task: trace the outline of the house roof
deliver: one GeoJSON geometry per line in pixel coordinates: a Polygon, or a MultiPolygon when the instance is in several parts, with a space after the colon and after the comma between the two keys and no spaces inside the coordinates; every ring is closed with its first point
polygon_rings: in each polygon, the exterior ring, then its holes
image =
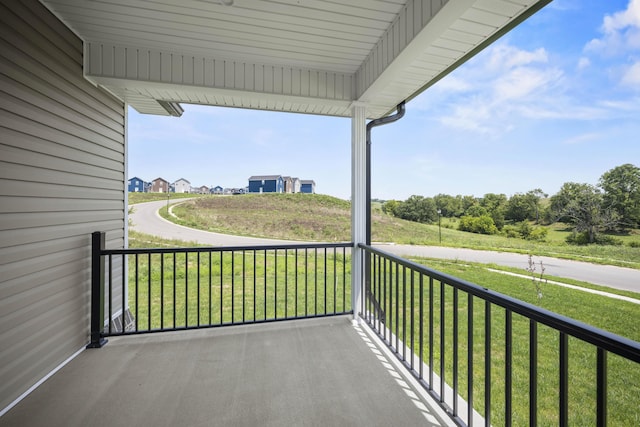
{"type": "Polygon", "coordinates": [[[160,177],[157,178],[152,181],[153,182],[162,181],[167,183],[168,184],[170,183],[166,180],[160,177]]]}
{"type": "Polygon", "coordinates": [[[283,177],[280,175],[260,175],[256,176],[253,176],[249,177],[248,181],[267,180],[275,180],[283,177]]]}
{"type": "Polygon", "coordinates": [[[177,180],[173,183],[175,184],[181,181],[186,183],[189,184],[190,184],[190,181],[187,180],[183,178],[181,178],[177,180]]]}
{"type": "Polygon", "coordinates": [[[315,181],[311,180],[300,180],[301,184],[310,184],[315,185],[315,181]]]}
{"type": "Polygon", "coordinates": [[[210,0],[120,0],[98,1],[74,0],[40,0],[84,41],[84,74],[88,80],[107,89],[143,113],[180,116],[179,102],[350,117],[353,104],[365,106],[367,118],[377,118],[388,114],[400,102],[413,98],[551,0],[356,0],[348,2],[317,0],[298,1],[210,0]]]}

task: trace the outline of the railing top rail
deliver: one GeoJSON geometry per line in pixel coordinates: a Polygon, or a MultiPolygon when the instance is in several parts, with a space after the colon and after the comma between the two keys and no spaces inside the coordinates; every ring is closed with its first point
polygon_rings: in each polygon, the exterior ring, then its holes
{"type": "Polygon", "coordinates": [[[359,248],[391,260],[412,270],[421,273],[459,289],[479,298],[497,305],[523,316],[594,345],[612,353],[619,355],[636,362],[640,364],[640,343],[564,316],[491,290],[470,282],[442,273],[419,264],[396,256],[392,254],[364,244],[358,244],[359,248]]]}
{"type": "Polygon", "coordinates": [[[188,253],[195,253],[245,251],[284,250],[307,249],[342,248],[352,248],[355,244],[348,242],[341,242],[337,243],[312,243],[290,244],[275,244],[244,246],[227,246],[205,247],[186,247],[164,248],[145,248],[105,249],[101,250],[101,255],[123,255],[146,254],[188,253]]]}

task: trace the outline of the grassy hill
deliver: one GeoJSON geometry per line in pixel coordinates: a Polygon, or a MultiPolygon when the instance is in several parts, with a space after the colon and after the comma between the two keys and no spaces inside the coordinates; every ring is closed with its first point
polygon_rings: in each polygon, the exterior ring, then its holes
{"type": "MultiPolygon", "coordinates": [[[[240,196],[211,196],[203,197],[174,206],[172,210],[177,218],[169,217],[172,221],[191,227],[211,231],[240,235],[293,240],[318,241],[350,241],[350,202],[324,195],[294,194],[252,194],[240,196]]],[[[562,236],[570,233],[561,226],[555,226],[546,242],[535,242],[501,236],[489,236],[458,231],[455,220],[443,219],[441,230],[436,224],[421,224],[403,220],[383,214],[378,208],[373,211],[372,238],[374,242],[392,242],[400,244],[434,245],[527,253],[631,267],[640,269],[640,248],[634,248],[627,245],[613,246],[576,246],[565,244],[562,236]]],[[[640,235],[628,237],[640,241],[640,235]]]]}

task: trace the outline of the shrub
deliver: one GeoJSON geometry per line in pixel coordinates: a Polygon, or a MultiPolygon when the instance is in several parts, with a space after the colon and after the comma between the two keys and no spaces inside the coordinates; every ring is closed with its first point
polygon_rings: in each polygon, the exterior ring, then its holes
{"type": "Polygon", "coordinates": [[[632,241],[628,243],[628,247],[629,246],[633,248],[640,248],[640,242],[638,241],[632,241]]]}
{"type": "Polygon", "coordinates": [[[540,241],[544,241],[546,238],[548,233],[548,229],[544,227],[537,227],[533,229],[529,235],[528,240],[540,241]]]}
{"type": "Polygon", "coordinates": [[[611,236],[600,234],[596,235],[595,243],[599,245],[608,245],[619,246],[623,244],[622,240],[619,239],[612,236],[611,236]]]}
{"type": "Polygon", "coordinates": [[[511,225],[507,225],[502,229],[502,233],[505,237],[512,238],[517,238],[521,237],[516,227],[511,225]]]}
{"type": "Polygon", "coordinates": [[[518,232],[523,239],[529,239],[531,234],[533,230],[533,228],[528,221],[525,220],[520,222],[517,225],[518,232]]]}
{"type": "MultiPolygon", "coordinates": [[[[578,233],[574,231],[566,238],[566,242],[573,245],[585,245],[589,244],[589,238],[587,232],[578,233]]],[[[621,240],[614,237],[600,234],[597,234],[595,238],[594,244],[603,245],[611,245],[618,246],[624,244],[621,240]]]]}
{"type": "Polygon", "coordinates": [[[587,232],[578,233],[574,231],[569,235],[567,236],[565,240],[568,244],[575,245],[585,245],[589,244],[589,238],[587,232]]]}
{"type": "Polygon", "coordinates": [[[489,235],[498,233],[498,230],[494,223],[492,218],[487,215],[483,215],[478,217],[467,216],[463,216],[460,220],[458,230],[481,234],[487,234],[489,235]]]}

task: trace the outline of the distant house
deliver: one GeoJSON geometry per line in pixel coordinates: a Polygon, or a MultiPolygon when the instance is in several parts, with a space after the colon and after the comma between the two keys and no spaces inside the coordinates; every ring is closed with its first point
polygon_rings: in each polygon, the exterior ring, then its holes
{"type": "Polygon", "coordinates": [[[284,192],[287,193],[299,193],[300,191],[300,179],[296,177],[292,177],[286,176],[287,177],[283,177],[284,185],[284,192]]]}
{"type": "Polygon", "coordinates": [[[167,181],[162,178],[157,178],[151,182],[151,187],[150,192],[157,193],[165,193],[170,191],[170,185],[168,181],[167,181]]]}
{"type": "Polygon", "coordinates": [[[180,178],[180,179],[176,181],[172,184],[174,187],[176,193],[190,193],[191,191],[191,185],[189,181],[183,178],[180,178]]]}
{"type": "Polygon", "coordinates": [[[284,181],[282,175],[265,175],[263,176],[252,176],[249,178],[248,193],[284,193],[284,181]]]}
{"type": "Polygon", "coordinates": [[[301,187],[300,192],[302,193],[315,194],[315,182],[312,180],[301,180],[300,183],[301,183],[301,187]]]}
{"type": "Polygon", "coordinates": [[[216,186],[212,188],[211,187],[210,192],[212,194],[223,194],[224,190],[223,187],[219,186],[216,186]]]}
{"type": "Polygon", "coordinates": [[[203,186],[198,187],[197,190],[198,194],[209,194],[210,192],[208,187],[203,185],[203,186]]]}
{"type": "Polygon", "coordinates": [[[137,177],[133,177],[128,180],[128,192],[146,192],[148,189],[148,184],[143,180],[137,177]]]}

